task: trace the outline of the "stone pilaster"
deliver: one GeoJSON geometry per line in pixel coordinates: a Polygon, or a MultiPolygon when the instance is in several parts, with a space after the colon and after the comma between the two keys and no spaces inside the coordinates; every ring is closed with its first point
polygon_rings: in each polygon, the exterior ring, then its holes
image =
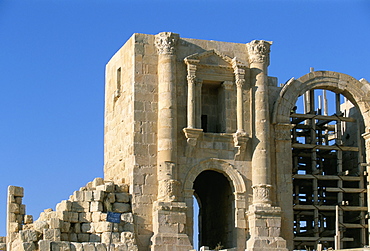
{"type": "Polygon", "coordinates": [[[175,50],[179,35],[171,32],[163,32],[156,35],[155,42],[158,52],[158,120],[157,143],[158,147],[157,162],[158,194],[157,200],[153,205],[153,230],[154,234],[151,239],[151,251],[164,250],[170,250],[176,245],[176,250],[183,251],[187,251],[192,248],[190,241],[186,233],[186,204],[183,202],[178,202],[178,189],[180,184],[177,178],[177,108],[176,103],[177,99],[176,94],[176,57],[175,50]]]}
{"type": "MultiPolygon", "coordinates": [[[[365,143],[366,161],[367,164],[369,164],[370,162],[370,129],[366,128],[366,133],[362,134],[363,139],[364,137],[365,143]]],[[[367,170],[366,170],[368,175],[367,176],[367,201],[369,202],[370,200],[370,174],[369,176],[370,170],[370,166],[368,165],[367,166],[367,170]]],[[[370,214],[370,206],[368,202],[368,214],[370,214]]],[[[370,224],[370,219],[368,219],[368,224],[370,224]]],[[[369,242],[370,240],[370,233],[369,235],[369,242]]]]}
{"type": "Polygon", "coordinates": [[[253,204],[249,206],[248,218],[250,234],[250,238],[247,242],[247,250],[252,251],[281,250],[286,250],[286,243],[284,239],[280,237],[281,221],[281,209],[278,207],[273,207],[271,200],[271,184],[270,135],[269,98],[267,68],[269,64],[269,55],[271,42],[260,40],[255,40],[247,44],[251,74],[251,81],[253,88],[253,99],[254,125],[253,146],[254,150],[252,158],[252,172],[253,204]]]}

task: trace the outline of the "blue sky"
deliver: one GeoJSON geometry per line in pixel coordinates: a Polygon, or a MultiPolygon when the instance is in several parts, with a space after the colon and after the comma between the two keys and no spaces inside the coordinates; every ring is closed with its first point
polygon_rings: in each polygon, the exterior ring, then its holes
{"type": "Polygon", "coordinates": [[[358,79],[365,78],[370,81],[370,1],[307,1],[303,0],[287,1],[179,1],[51,0],[0,0],[0,149],[0,237],[5,235],[7,185],[13,185],[25,187],[25,201],[27,213],[37,218],[40,212],[47,208],[55,208],[56,203],[69,197],[71,193],[95,178],[103,176],[104,77],[105,65],[113,55],[133,33],[157,34],[162,31],[178,32],[181,37],[244,43],[257,39],[274,41],[271,50],[271,60],[269,75],[278,77],[280,84],[292,77],[299,77],[309,72],[309,66],[319,70],[331,70],[348,74],[358,79]]]}

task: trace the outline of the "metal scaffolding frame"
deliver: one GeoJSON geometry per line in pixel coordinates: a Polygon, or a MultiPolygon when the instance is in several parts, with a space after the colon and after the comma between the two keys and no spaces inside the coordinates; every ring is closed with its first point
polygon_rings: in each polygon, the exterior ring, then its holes
{"type": "Polygon", "coordinates": [[[293,184],[294,237],[294,249],[300,250],[315,249],[319,243],[325,248],[341,248],[363,247],[367,241],[367,226],[365,218],[367,214],[365,173],[364,166],[363,147],[360,138],[360,121],[348,116],[348,111],[341,109],[341,94],[335,94],[335,113],[328,116],[327,94],[325,89],[322,96],[315,95],[315,90],[311,90],[303,95],[304,113],[296,113],[296,109],[292,109],[291,118],[292,128],[293,184]],[[339,241],[335,247],[335,237],[339,241]],[[352,137],[350,141],[347,137],[352,137]]]}

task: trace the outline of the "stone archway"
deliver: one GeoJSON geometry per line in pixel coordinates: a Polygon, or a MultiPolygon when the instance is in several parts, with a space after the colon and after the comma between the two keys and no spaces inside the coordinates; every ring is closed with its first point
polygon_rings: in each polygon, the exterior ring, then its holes
{"type": "Polygon", "coordinates": [[[246,234],[246,220],[245,215],[247,206],[246,195],[246,187],[245,182],[239,172],[234,166],[227,162],[222,160],[212,158],[201,162],[191,168],[186,176],[183,188],[185,200],[187,207],[187,232],[191,237],[193,234],[193,198],[194,192],[193,185],[199,175],[205,171],[213,171],[221,174],[228,180],[234,200],[232,204],[233,204],[234,234],[233,239],[236,246],[240,247],[245,246],[246,234]]]}
{"type": "Polygon", "coordinates": [[[345,74],[327,71],[317,71],[306,74],[298,79],[291,79],[282,89],[274,105],[272,116],[272,120],[274,125],[275,138],[276,158],[280,161],[276,164],[277,184],[284,184],[277,193],[278,201],[280,201],[282,212],[282,235],[287,241],[288,248],[292,250],[293,244],[293,223],[292,219],[293,213],[293,201],[290,199],[292,190],[291,166],[292,154],[291,149],[292,147],[290,129],[292,128],[290,122],[290,116],[292,109],[295,105],[297,99],[307,91],[315,89],[324,89],[329,90],[344,96],[356,106],[360,112],[364,120],[365,128],[365,132],[362,136],[364,137],[366,144],[366,153],[367,163],[370,162],[370,97],[370,84],[365,80],[357,80],[345,74]]]}

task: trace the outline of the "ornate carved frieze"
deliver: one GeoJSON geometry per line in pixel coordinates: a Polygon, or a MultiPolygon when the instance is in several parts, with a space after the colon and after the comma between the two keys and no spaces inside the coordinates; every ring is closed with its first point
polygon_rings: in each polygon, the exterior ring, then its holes
{"type": "Polygon", "coordinates": [[[157,48],[159,56],[160,55],[173,55],[175,52],[175,47],[179,39],[179,35],[175,33],[169,32],[161,32],[155,36],[155,44],[157,48]]]}
{"type": "Polygon", "coordinates": [[[253,204],[271,204],[270,195],[270,191],[272,186],[267,184],[257,184],[259,185],[254,185],[252,186],[253,192],[253,204]]]}
{"type": "Polygon", "coordinates": [[[254,40],[247,44],[247,45],[249,56],[249,62],[252,63],[265,63],[269,64],[269,57],[270,47],[272,43],[273,42],[261,40],[254,40]]]}

